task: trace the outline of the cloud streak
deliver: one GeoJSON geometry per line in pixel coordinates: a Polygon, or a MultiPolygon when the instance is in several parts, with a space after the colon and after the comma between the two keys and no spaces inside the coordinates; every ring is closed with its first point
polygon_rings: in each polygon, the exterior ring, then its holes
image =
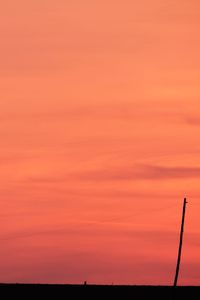
{"type": "Polygon", "coordinates": [[[97,180],[101,181],[106,180],[111,180],[115,181],[119,180],[163,180],[191,178],[200,178],[200,167],[171,167],[152,165],[136,165],[131,167],[119,167],[108,169],[104,169],[88,171],[81,173],[78,177],[83,180],[97,180]]]}
{"type": "MultiPolygon", "coordinates": [[[[67,236],[65,237],[80,235],[80,234],[87,236],[111,236],[115,237],[115,236],[119,235],[124,238],[133,238],[145,240],[147,242],[154,240],[155,242],[159,239],[163,241],[163,242],[167,242],[171,239],[175,241],[177,237],[177,233],[174,231],[147,230],[139,230],[128,226],[122,227],[120,225],[118,222],[111,220],[106,222],[102,220],[102,221],[95,221],[83,221],[78,223],[76,222],[70,222],[65,226],[53,228],[47,228],[43,230],[40,229],[28,228],[25,230],[19,230],[4,234],[0,236],[0,240],[3,241],[15,240],[20,239],[37,238],[38,236],[42,236],[47,238],[52,237],[67,236]],[[110,226],[113,224],[118,226],[116,227],[110,226]]],[[[192,233],[192,237],[196,238],[196,235],[192,233]]]]}
{"type": "Polygon", "coordinates": [[[188,117],[187,119],[186,117],[186,122],[188,125],[195,126],[200,126],[200,117],[188,117]]]}
{"type": "MultiPolygon", "coordinates": [[[[171,167],[156,165],[141,164],[137,164],[130,166],[119,166],[107,168],[89,170],[81,171],[71,172],[54,176],[45,176],[28,177],[25,181],[26,183],[39,184],[55,184],[69,182],[76,180],[101,181],[114,181],[147,180],[170,180],[181,179],[200,178],[200,166],[193,167],[183,166],[177,166],[171,167]]],[[[133,195],[131,192],[131,196],[133,195]]]]}

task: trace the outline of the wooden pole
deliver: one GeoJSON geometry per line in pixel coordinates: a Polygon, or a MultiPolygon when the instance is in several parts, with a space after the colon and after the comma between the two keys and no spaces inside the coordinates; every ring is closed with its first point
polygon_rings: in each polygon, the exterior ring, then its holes
{"type": "Polygon", "coordinates": [[[182,244],[183,240],[184,224],[185,218],[186,204],[187,202],[185,197],[184,199],[183,206],[182,219],[180,235],[180,241],[179,245],[178,256],[176,270],[174,281],[174,286],[177,286],[178,277],[179,273],[179,270],[181,258],[182,244]]]}

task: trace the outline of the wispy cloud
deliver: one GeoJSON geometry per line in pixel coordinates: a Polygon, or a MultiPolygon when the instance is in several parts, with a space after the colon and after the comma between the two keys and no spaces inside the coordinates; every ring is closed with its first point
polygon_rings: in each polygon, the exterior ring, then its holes
{"type": "Polygon", "coordinates": [[[0,240],[4,241],[9,240],[23,239],[34,238],[38,238],[38,236],[41,236],[49,238],[49,236],[53,237],[64,236],[78,235],[93,236],[95,233],[95,236],[113,236],[119,235],[124,238],[134,238],[139,239],[146,240],[146,242],[154,240],[155,242],[159,239],[165,241],[169,241],[169,239],[175,240],[177,236],[176,231],[170,231],[148,230],[140,230],[133,228],[128,222],[128,227],[126,223],[121,227],[122,223],[115,221],[117,220],[101,221],[95,221],[69,222],[64,226],[53,228],[46,228],[42,230],[37,228],[29,228],[22,230],[16,230],[5,234],[0,236],[0,240]],[[115,227],[112,226],[114,223],[115,227]]]}
{"type": "MultiPolygon", "coordinates": [[[[26,183],[35,184],[54,184],[67,182],[76,180],[103,181],[118,181],[141,180],[166,180],[179,179],[200,178],[200,166],[194,167],[177,166],[171,167],[156,165],[135,164],[131,166],[120,166],[104,168],[98,168],[91,170],[86,169],[85,171],[81,171],[71,172],[60,174],[50,176],[50,175],[26,177],[25,181],[26,183]]],[[[129,196],[133,196],[132,191],[129,196]]]]}
{"type": "Polygon", "coordinates": [[[68,120],[87,117],[102,119],[102,118],[111,120],[110,118],[117,120],[122,119],[134,121],[135,120],[144,122],[144,117],[152,119],[156,116],[158,119],[165,118],[176,119],[176,113],[172,114],[172,111],[166,107],[162,107],[157,105],[157,101],[151,100],[145,101],[145,110],[144,107],[143,101],[128,101],[123,100],[116,103],[114,103],[111,101],[101,101],[101,103],[94,103],[96,104],[87,103],[75,105],[72,104],[68,105],[61,110],[55,108],[46,112],[45,109],[42,111],[19,112],[13,111],[6,111],[6,113],[0,112],[0,121],[13,121],[22,122],[26,121],[32,122],[36,121],[55,122],[62,122],[68,120]]]}
{"type": "Polygon", "coordinates": [[[132,166],[111,168],[87,171],[77,175],[80,179],[91,180],[165,180],[183,178],[200,178],[200,167],[171,167],[152,165],[134,165],[132,166]]]}
{"type": "Polygon", "coordinates": [[[187,124],[195,126],[200,126],[200,117],[187,117],[185,120],[187,124]]]}

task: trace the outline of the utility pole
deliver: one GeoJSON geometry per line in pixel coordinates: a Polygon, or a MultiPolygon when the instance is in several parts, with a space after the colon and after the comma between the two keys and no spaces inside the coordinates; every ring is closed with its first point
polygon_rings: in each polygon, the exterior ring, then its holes
{"type": "Polygon", "coordinates": [[[187,202],[185,197],[184,199],[183,206],[182,219],[180,235],[180,241],[179,245],[178,256],[176,270],[174,282],[174,286],[177,286],[177,283],[179,271],[181,256],[182,246],[183,236],[184,228],[185,214],[186,208],[186,204],[187,202]]]}

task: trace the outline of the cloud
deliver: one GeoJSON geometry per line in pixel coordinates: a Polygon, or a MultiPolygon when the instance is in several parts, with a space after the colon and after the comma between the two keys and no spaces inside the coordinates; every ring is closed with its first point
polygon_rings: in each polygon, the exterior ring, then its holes
{"type": "Polygon", "coordinates": [[[154,118],[162,120],[164,118],[169,121],[170,120],[175,122],[177,117],[176,113],[172,113],[171,109],[167,106],[163,104],[163,106],[158,105],[158,101],[151,99],[146,100],[141,98],[136,100],[126,100],[122,99],[116,102],[110,101],[104,101],[92,103],[89,100],[88,103],[83,103],[79,102],[76,104],[68,104],[66,105],[62,103],[62,109],[56,108],[54,107],[50,108],[46,112],[46,107],[33,110],[23,111],[18,111],[14,108],[10,107],[6,110],[0,112],[0,122],[20,122],[24,123],[24,121],[29,122],[33,122],[38,121],[50,123],[59,122],[57,123],[68,122],[71,120],[78,120],[81,118],[90,118],[92,121],[97,119],[101,121],[103,119],[109,120],[111,119],[116,121],[121,120],[135,122],[135,121],[144,123],[145,120],[154,119],[154,118]],[[145,108],[143,107],[145,102],[145,108]]]}
{"type": "Polygon", "coordinates": [[[120,167],[104,169],[94,170],[83,172],[76,176],[81,179],[86,180],[100,180],[98,181],[110,180],[114,181],[121,180],[164,180],[184,178],[200,178],[200,167],[169,167],[153,165],[133,165],[132,167],[126,166],[128,167],[120,167]]]}
{"type": "MultiPolygon", "coordinates": [[[[121,226],[123,222],[122,223],[112,218],[107,221],[102,220],[96,221],[69,222],[64,226],[57,226],[54,228],[43,228],[45,229],[33,228],[33,227],[21,230],[13,230],[12,232],[6,233],[0,236],[0,240],[3,241],[20,239],[37,238],[41,236],[48,238],[50,237],[54,238],[60,236],[73,236],[77,235],[86,236],[90,237],[95,235],[96,236],[108,237],[112,236],[114,237],[129,238],[142,239],[148,243],[154,241],[155,243],[159,240],[164,243],[168,243],[171,239],[176,242],[178,236],[177,232],[173,231],[164,231],[149,229],[151,230],[139,230],[129,226],[129,224],[124,226],[121,226]],[[115,225],[114,227],[110,225],[115,225]]],[[[195,234],[191,234],[192,238],[196,237],[195,234]]],[[[190,242],[192,242],[190,237],[190,242]]]]}
{"type": "MultiPolygon", "coordinates": [[[[43,176],[29,177],[24,181],[34,184],[53,184],[67,182],[76,180],[103,181],[119,181],[142,180],[164,180],[181,179],[200,178],[200,166],[194,167],[190,167],[178,166],[170,167],[155,165],[136,164],[131,166],[123,166],[89,170],[87,169],[84,171],[77,171],[77,172],[61,174],[56,176],[43,176]]],[[[132,191],[130,196],[134,196],[133,195],[132,191]]]]}
{"type": "Polygon", "coordinates": [[[188,117],[190,118],[186,118],[186,123],[193,126],[200,126],[200,117],[188,117]]]}

